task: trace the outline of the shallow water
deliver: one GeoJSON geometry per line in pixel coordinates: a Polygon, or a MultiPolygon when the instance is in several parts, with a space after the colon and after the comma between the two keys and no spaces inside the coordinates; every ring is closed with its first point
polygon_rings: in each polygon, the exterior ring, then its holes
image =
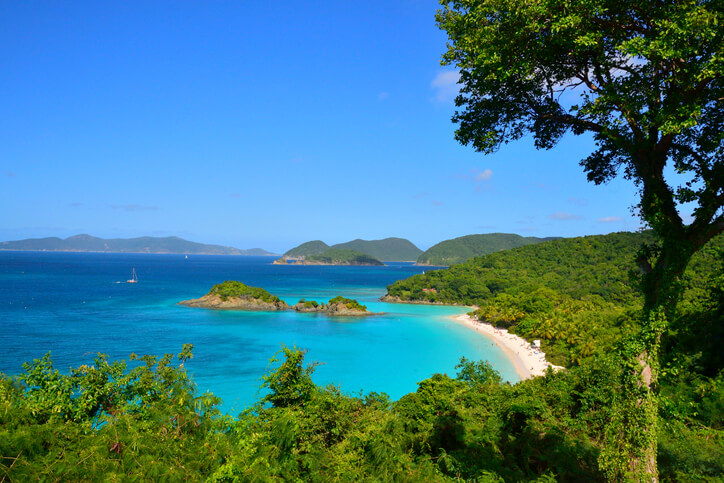
{"type": "Polygon", "coordinates": [[[260,379],[268,368],[268,361],[283,344],[308,349],[307,360],[320,362],[313,377],[317,384],[337,384],[347,393],[378,391],[388,393],[394,400],[416,389],[416,383],[436,373],[456,374],[454,368],[461,357],[490,360],[508,381],[520,380],[511,363],[492,341],[448,318],[466,312],[466,308],[382,303],[378,301],[388,284],[431,268],[414,266],[409,263],[393,263],[383,267],[273,266],[269,257],[76,253],[26,252],[0,251],[0,373],[19,374],[23,362],[38,358],[50,350],[57,368],[63,371],[72,366],[90,363],[97,352],[108,353],[112,359],[125,358],[131,353],[144,354],[178,353],[185,342],[194,344],[194,359],[185,364],[202,392],[208,390],[223,398],[223,410],[235,413],[257,400],[260,379]],[[239,280],[249,285],[263,287],[292,305],[302,298],[324,302],[338,294],[356,299],[382,315],[357,319],[290,312],[248,312],[218,311],[178,306],[177,301],[203,296],[212,285],[225,280],[239,280]],[[140,283],[124,284],[135,267],[140,283]]]}

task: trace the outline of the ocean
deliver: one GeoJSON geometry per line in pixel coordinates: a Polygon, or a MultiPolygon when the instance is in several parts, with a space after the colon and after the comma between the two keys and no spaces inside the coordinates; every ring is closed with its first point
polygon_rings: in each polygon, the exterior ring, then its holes
{"type": "Polygon", "coordinates": [[[269,370],[269,359],[284,345],[306,349],[306,362],[319,362],[313,377],[316,384],[335,384],[347,393],[386,392],[393,400],[416,390],[418,382],[436,373],[455,374],[455,366],[461,358],[490,361],[508,382],[520,380],[511,362],[491,340],[449,319],[467,311],[465,307],[381,303],[378,299],[393,282],[432,268],[394,262],[381,267],[302,266],[271,265],[273,257],[38,252],[0,251],[0,372],[13,376],[22,372],[22,364],[51,352],[55,367],[64,372],[71,367],[91,363],[98,352],[108,354],[111,359],[127,358],[130,353],[159,355],[180,352],[183,343],[194,344],[194,358],[185,364],[201,392],[210,391],[224,400],[220,409],[234,415],[259,399],[260,378],[269,370]],[[239,280],[249,285],[262,287],[292,305],[302,298],[324,302],[337,295],[353,298],[382,315],[356,319],[290,312],[258,312],[218,311],[180,306],[176,302],[204,295],[215,284],[226,280],[239,280]],[[135,267],[140,282],[134,284],[125,283],[135,267]]]}

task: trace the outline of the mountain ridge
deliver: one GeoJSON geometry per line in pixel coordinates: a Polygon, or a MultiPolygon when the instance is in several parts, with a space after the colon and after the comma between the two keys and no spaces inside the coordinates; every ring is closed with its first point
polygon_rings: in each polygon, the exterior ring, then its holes
{"type": "Polygon", "coordinates": [[[306,242],[285,252],[282,258],[284,259],[305,258],[310,256],[319,255],[328,249],[351,250],[365,254],[382,261],[415,261],[423,251],[407,239],[394,237],[388,237],[388,238],[376,240],[369,240],[357,239],[329,246],[324,242],[320,240],[315,240],[306,242]]]}
{"type": "Polygon", "coordinates": [[[253,256],[272,256],[276,254],[260,248],[254,248],[245,250],[227,246],[200,243],[186,240],[176,236],[162,237],[152,237],[148,236],[132,238],[119,238],[107,239],[96,237],[86,234],[77,234],[64,239],[57,237],[32,238],[20,240],[0,242],[0,250],[35,251],[80,252],[137,253],[171,254],[224,255],[253,256]]]}
{"type": "Polygon", "coordinates": [[[416,265],[435,266],[448,266],[464,262],[472,258],[500,251],[557,239],[561,237],[548,237],[544,238],[532,237],[524,237],[516,234],[502,233],[489,233],[487,234],[471,234],[439,242],[421,254],[416,261],[416,265]]]}

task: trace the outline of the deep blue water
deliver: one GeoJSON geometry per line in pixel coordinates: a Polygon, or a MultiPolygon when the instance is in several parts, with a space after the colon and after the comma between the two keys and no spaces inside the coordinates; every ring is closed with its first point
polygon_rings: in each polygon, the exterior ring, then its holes
{"type": "Polygon", "coordinates": [[[209,390],[223,399],[223,410],[234,413],[256,401],[261,377],[268,369],[268,359],[284,344],[308,349],[307,360],[320,362],[313,378],[317,384],[337,383],[347,393],[383,391],[395,399],[416,389],[416,383],[438,372],[453,375],[460,357],[490,360],[508,381],[519,380],[511,363],[489,339],[450,320],[449,316],[466,312],[466,308],[381,303],[377,299],[384,294],[386,285],[428,269],[398,262],[384,267],[274,266],[267,257],[79,253],[21,252],[0,251],[0,373],[19,374],[23,362],[38,358],[50,350],[56,367],[63,371],[78,365],[91,363],[97,352],[109,354],[112,359],[126,358],[130,353],[159,355],[180,350],[183,343],[194,343],[194,359],[185,364],[202,392],[209,390]],[[342,319],[313,314],[217,311],[179,306],[178,301],[204,295],[213,284],[226,280],[239,280],[249,285],[262,287],[293,305],[301,298],[323,302],[337,295],[355,298],[372,310],[386,315],[357,319],[342,319]],[[117,283],[129,279],[134,266],[140,279],[138,284],[117,283]]]}

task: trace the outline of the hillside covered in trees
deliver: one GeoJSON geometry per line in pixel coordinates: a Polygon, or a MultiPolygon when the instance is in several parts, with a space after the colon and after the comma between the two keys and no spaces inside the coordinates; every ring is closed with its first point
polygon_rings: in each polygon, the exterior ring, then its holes
{"type": "Polygon", "coordinates": [[[351,250],[362,253],[379,260],[386,261],[414,261],[423,252],[411,242],[406,239],[391,237],[379,240],[366,240],[356,239],[348,242],[332,245],[331,247],[324,242],[319,240],[306,242],[284,253],[281,260],[292,258],[306,258],[312,256],[321,254],[328,249],[331,248],[338,250],[351,250]]]}
{"type": "Polygon", "coordinates": [[[287,257],[294,258],[303,257],[320,254],[331,247],[321,240],[314,240],[312,241],[306,242],[296,247],[289,250],[283,254],[283,257],[287,257]]]}
{"type": "Polygon", "coordinates": [[[381,261],[365,253],[362,253],[354,250],[334,248],[330,248],[321,254],[308,256],[302,263],[306,264],[333,265],[369,265],[378,266],[385,265],[381,261]]]}
{"type": "Polygon", "coordinates": [[[523,237],[517,234],[497,233],[481,234],[469,235],[443,241],[433,246],[421,254],[416,261],[417,265],[447,266],[463,262],[471,258],[495,252],[556,239],[556,237],[543,238],[531,237],[523,237]]]}

